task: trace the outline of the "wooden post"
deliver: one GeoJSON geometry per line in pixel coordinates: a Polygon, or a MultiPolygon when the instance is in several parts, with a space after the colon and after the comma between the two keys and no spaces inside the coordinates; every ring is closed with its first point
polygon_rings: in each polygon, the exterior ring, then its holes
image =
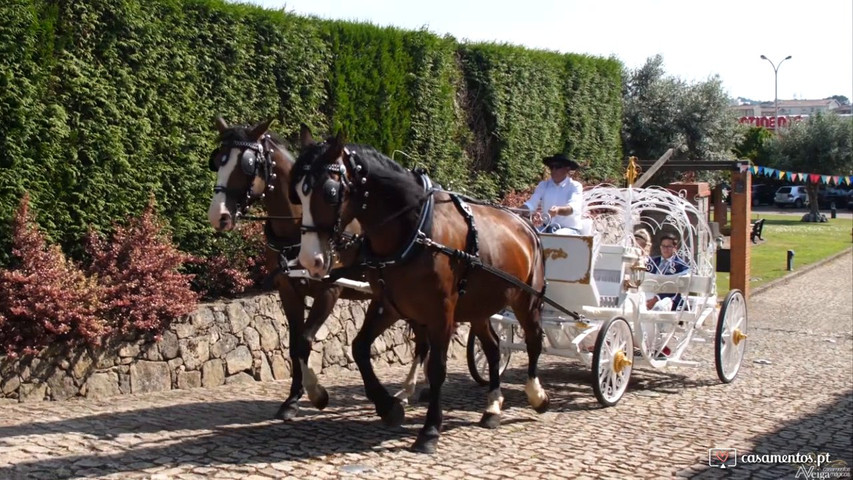
{"type": "Polygon", "coordinates": [[[712,194],[713,208],[713,221],[717,223],[722,230],[728,222],[727,217],[728,208],[722,194],[722,185],[717,185],[714,189],[712,194]]]}
{"type": "Polygon", "coordinates": [[[751,245],[750,241],[751,219],[751,174],[747,171],[736,171],[732,173],[731,212],[731,255],[730,288],[742,290],[745,299],[749,298],[750,258],[751,245]]]}
{"type": "Polygon", "coordinates": [[[673,154],[675,152],[675,148],[670,148],[647,170],[640,176],[633,185],[636,188],[641,188],[669,159],[673,154]]]}

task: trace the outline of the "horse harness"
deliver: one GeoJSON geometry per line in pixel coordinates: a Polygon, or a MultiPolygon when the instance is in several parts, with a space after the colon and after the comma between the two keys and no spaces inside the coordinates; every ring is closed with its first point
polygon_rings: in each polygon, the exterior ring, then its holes
{"type": "Polygon", "coordinates": [[[241,189],[232,189],[224,185],[216,184],[213,189],[214,193],[223,193],[237,197],[244,196],[243,201],[237,200],[237,213],[244,215],[252,200],[256,198],[265,198],[265,192],[255,196],[252,192],[252,182],[257,177],[261,177],[266,185],[266,191],[273,191],[276,177],[274,170],[275,165],[272,155],[274,147],[270,134],[266,134],[257,142],[253,142],[237,140],[224,140],[211,154],[209,161],[210,170],[216,172],[228,162],[231,150],[237,148],[241,150],[239,156],[240,167],[242,171],[249,179],[249,185],[244,193],[241,189]],[[228,148],[226,152],[222,153],[223,147],[228,148]]]}
{"type": "MultiPolygon", "coordinates": [[[[465,270],[457,285],[458,293],[463,296],[466,292],[467,278],[474,269],[479,268],[508,282],[540,298],[576,319],[581,318],[577,313],[569,311],[544,296],[544,289],[539,291],[507,273],[490,265],[483,263],[479,255],[479,243],[475,220],[472,210],[462,195],[442,189],[434,185],[423,170],[414,170],[424,188],[424,195],[419,203],[407,206],[393,213],[381,222],[380,226],[419,206],[421,210],[417,227],[410,238],[394,255],[378,258],[371,254],[369,242],[364,235],[358,235],[345,244],[349,245],[361,241],[359,259],[354,266],[333,269],[326,280],[333,282],[353,270],[367,268],[377,270],[379,274],[379,284],[384,293],[386,285],[383,273],[385,267],[404,264],[419,251],[419,246],[448,256],[465,264],[465,270]],[[434,205],[434,195],[437,191],[449,194],[455,206],[465,220],[468,227],[465,250],[454,249],[430,239],[434,205]]],[[[355,178],[351,182],[346,175],[346,166],[336,163],[325,166],[327,172],[339,174],[340,182],[329,177],[323,184],[323,199],[336,208],[336,219],[329,242],[333,252],[344,243],[338,238],[341,234],[341,205],[342,193],[345,188],[351,191],[363,202],[360,208],[364,211],[367,207],[366,200],[369,196],[369,191],[357,188],[367,184],[367,170],[359,160],[356,152],[344,149],[345,154],[355,178]]],[[[320,232],[326,228],[302,225],[303,232],[320,232]]],[[[309,195],[311,182],[305,181],[303,185],[303,195],[309,195]]],[[[303,175],[308,175],[310,166],[306,166],[303,175]]],[[[384,294],[393,306],[390,296],[384,294]]]]}

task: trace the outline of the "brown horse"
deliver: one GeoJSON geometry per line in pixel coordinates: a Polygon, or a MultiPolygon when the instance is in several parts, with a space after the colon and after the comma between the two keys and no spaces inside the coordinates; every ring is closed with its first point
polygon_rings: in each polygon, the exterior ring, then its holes
{"type": "MultiPolygon", "coordinates": [[[[294,161],[290,152],[268,132],[272,119],[252,127],[229,126],[222,118],[216,118],[215,125],[219,132],[220,143],[211,155],[210,169],[217,172],[217,180],[208,214],[211,225],[216,231],[231,231],[240,215],[253,200],[262,197],[268,215],[265,227],[266,241],[266,263],[269,271],[275,272],[274,280],[289,327],[290,356],[292,363],[292,381],[289,395],[275,416],[286,421],[298,414],[298,401],[306,390],[311,404],[322,410],[329,402],[328,394],[308,364],[309,357],[314,336],[331,312],[338,298],[365,300],[369,295],[331,283],[287,276],[299,251],[301,206],[292,204],[286,193],[294,161]],[[314,301],[305,319],[305,296],[312,296],[314,301]]],[[[414,394],[419,364],[423,362],[428,350],[426,341],[416,342],[415,353],[416,359],[401,391],[397,395],[405,401],[414,394]]],[[[357,222],[347,228],[357,234],[357,222]]]]}
{"type": "Polygon", "coordinates": [[[537,379],[537,362],[542,349],[541,305],[544,292],[544,258],[538,236],[530,224],[506,210],[480,204],[470,205],[447,193],[431,187],[427,177],[405,169],[369,146],[343,145],[339,138],[316,144],[308,130],[303,128],[301,153],[291,180],[291,198],[298,197],[304,207],[300,261],[315,276],[321,277],[331,270],[331,250],[341,243],[341,227],[355,218],[361,224],[365,238],[361,261],[370,268],[368,277],[374,294],[363,325],[353,344],[353,355],[363,378],[367,397],[375,403],[376,411],[388,424],[402,423],[403,410],[377,379],[370,363],[370,347],[375,338],[400,317],[408,318],[427,331],[430,353],[426,371],[429,382],[429,405],[425,423],[412,447],[417,452],[434,453],[442,426],[441,389],[446,376],[447,349],[457,322],[471,322],[471,331],[480,339],[489,363],[490,381],[488,404],[480,425],[493,428],[499,424],[502,401],[498,371],[499,343],[490,325],[489,317],[509,304],[523,329],[529,358],[527,393],[531,405],[539,412],[546,411],[550,400],[537,379]]]}

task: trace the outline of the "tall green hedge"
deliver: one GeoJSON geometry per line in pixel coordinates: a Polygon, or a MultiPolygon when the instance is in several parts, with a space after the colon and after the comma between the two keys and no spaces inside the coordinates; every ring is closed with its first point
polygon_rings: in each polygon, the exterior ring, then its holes
{"type": "Polygon", "coordinates": [[[349,140],[372,145],[408,166],[425,166],[442,185],[488,197],[529,186],[542,176],[541,156],[560,150],[574,153],[590,165],[585,174],[591,179],[615,175],[621,156],[619,141],[621,65],[616,61],[488,44],[464,44],[431,33],[315,19],[216,0],[5,0],[0,6],[0,266],[9,264],[10,219],[24,192],[30,192],[32,207],[43,230],[73,254],[79,254],[80,239],[87,228],[108,229],[112,223],[142,211],[152,194],[182,250],[203,255],[210,252],[212,234],[205,218],[214,175],[206,170],[206,160],[215,140],[212,117],[222,114],[228,122],[250,123],[273,116],[279,119],[274,130],[289,137],[303,121],[323,133],[345,132],[349,140]]]}

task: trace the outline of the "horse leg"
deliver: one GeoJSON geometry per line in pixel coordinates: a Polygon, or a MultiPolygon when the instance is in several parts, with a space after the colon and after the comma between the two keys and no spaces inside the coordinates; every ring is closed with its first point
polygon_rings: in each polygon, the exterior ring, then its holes
{"type": "Polygon", "coordinates": [[[405,417],[404,409],[399,398],[391,396],[376,376],[371,363],[370,348],[374,340],[400,317],[391,309],[386,307],[381,300],[373,299],[370,304],[366,313],[364,323],[354,340],[352,346],[353,356],[363,380],[367,398],[374,403],[377,413],[386,425],[393,426],[401,425],[405,417]]]}
{"type": "Polygon", "coordinates": [[[480,341],[489,366],[489,388],[487,398],[487,406],[483,414],[479,423],[481,427],[492,429],[497,428],[501,422],[501,410],[504,399],[500,389],[500,377],[499,370],[500,356],[499,341],[494,331],[491,326],[491,322],[487,319],[484,321],[471,321],[471,334],[475,334],[480,341]]]}
{"type": "Polygon", "coordinates": [[[541,309],[534,302],[529,294],[523,294],[520,301],[515,302],[513,309],[523,329],[528,355],[528,380],[525,386],[525,390],[530,404],[537,413],[544,413],[550,407],[550,399],[540,383],[537,374],[537,366],[542,350],[544,332],[541,325],[541,309]]]}
{"type": "Polygon", "coordinates": [[[288,323],[289,335],[289,352],[291,360],[292,374],[291,386],[289,395],[280,407],[274,418],[284,420],[292,420],[298,413],[298,402],[304,393],[302,367],[298,356],[301,350],[300,343],[305,322],[304,303],[305,297],[296,293],[287,280],[280,280],[279,294],[288,323]]]}
{"type": "Polygon", "coordinates": [[[330,314],[342,291],[342,287],[330,286],[316,294],[307,318],[300,343],[302,349],[300,356],[301,368],[303,372],[303,386],[313,406],[321,411],[328,405],[329,397],[327,391],[319,382],[317,375],[308,365],[308,358],[312,351],[311,345],[317,332],[330,314]]]}
{"type": "MultiPolygon", "coordinates": [[[[430,351],[427,373],[430,387],[429,402],[425,423],[411,449],[415,452],[431,454],[435,452],[440,435],[443,419],[443,415],[441,403],[441,390],[446,377],[446,365],[448,348],[453,329],[442,326],[437,327],[438,332],[430,332],[430,351]]],[[[452,315],[448,323],[452,326],[452,315]]]]}
{"type": "MultiPolygon", "coordinates": [[[[415,350],[412,365],[401,389],[394,396],[400,399],[403,405],[407,405],[409,401],[414,395],[417,385],[420,367],[425,363],[429,352],[429,344],[426,338],[426,334],[422,327],[416,325],[412,325],[412,329],[414,334],[415,350]]],[[[421,391],[421,397],[422,399],[425,391],[421,391]]]]}

